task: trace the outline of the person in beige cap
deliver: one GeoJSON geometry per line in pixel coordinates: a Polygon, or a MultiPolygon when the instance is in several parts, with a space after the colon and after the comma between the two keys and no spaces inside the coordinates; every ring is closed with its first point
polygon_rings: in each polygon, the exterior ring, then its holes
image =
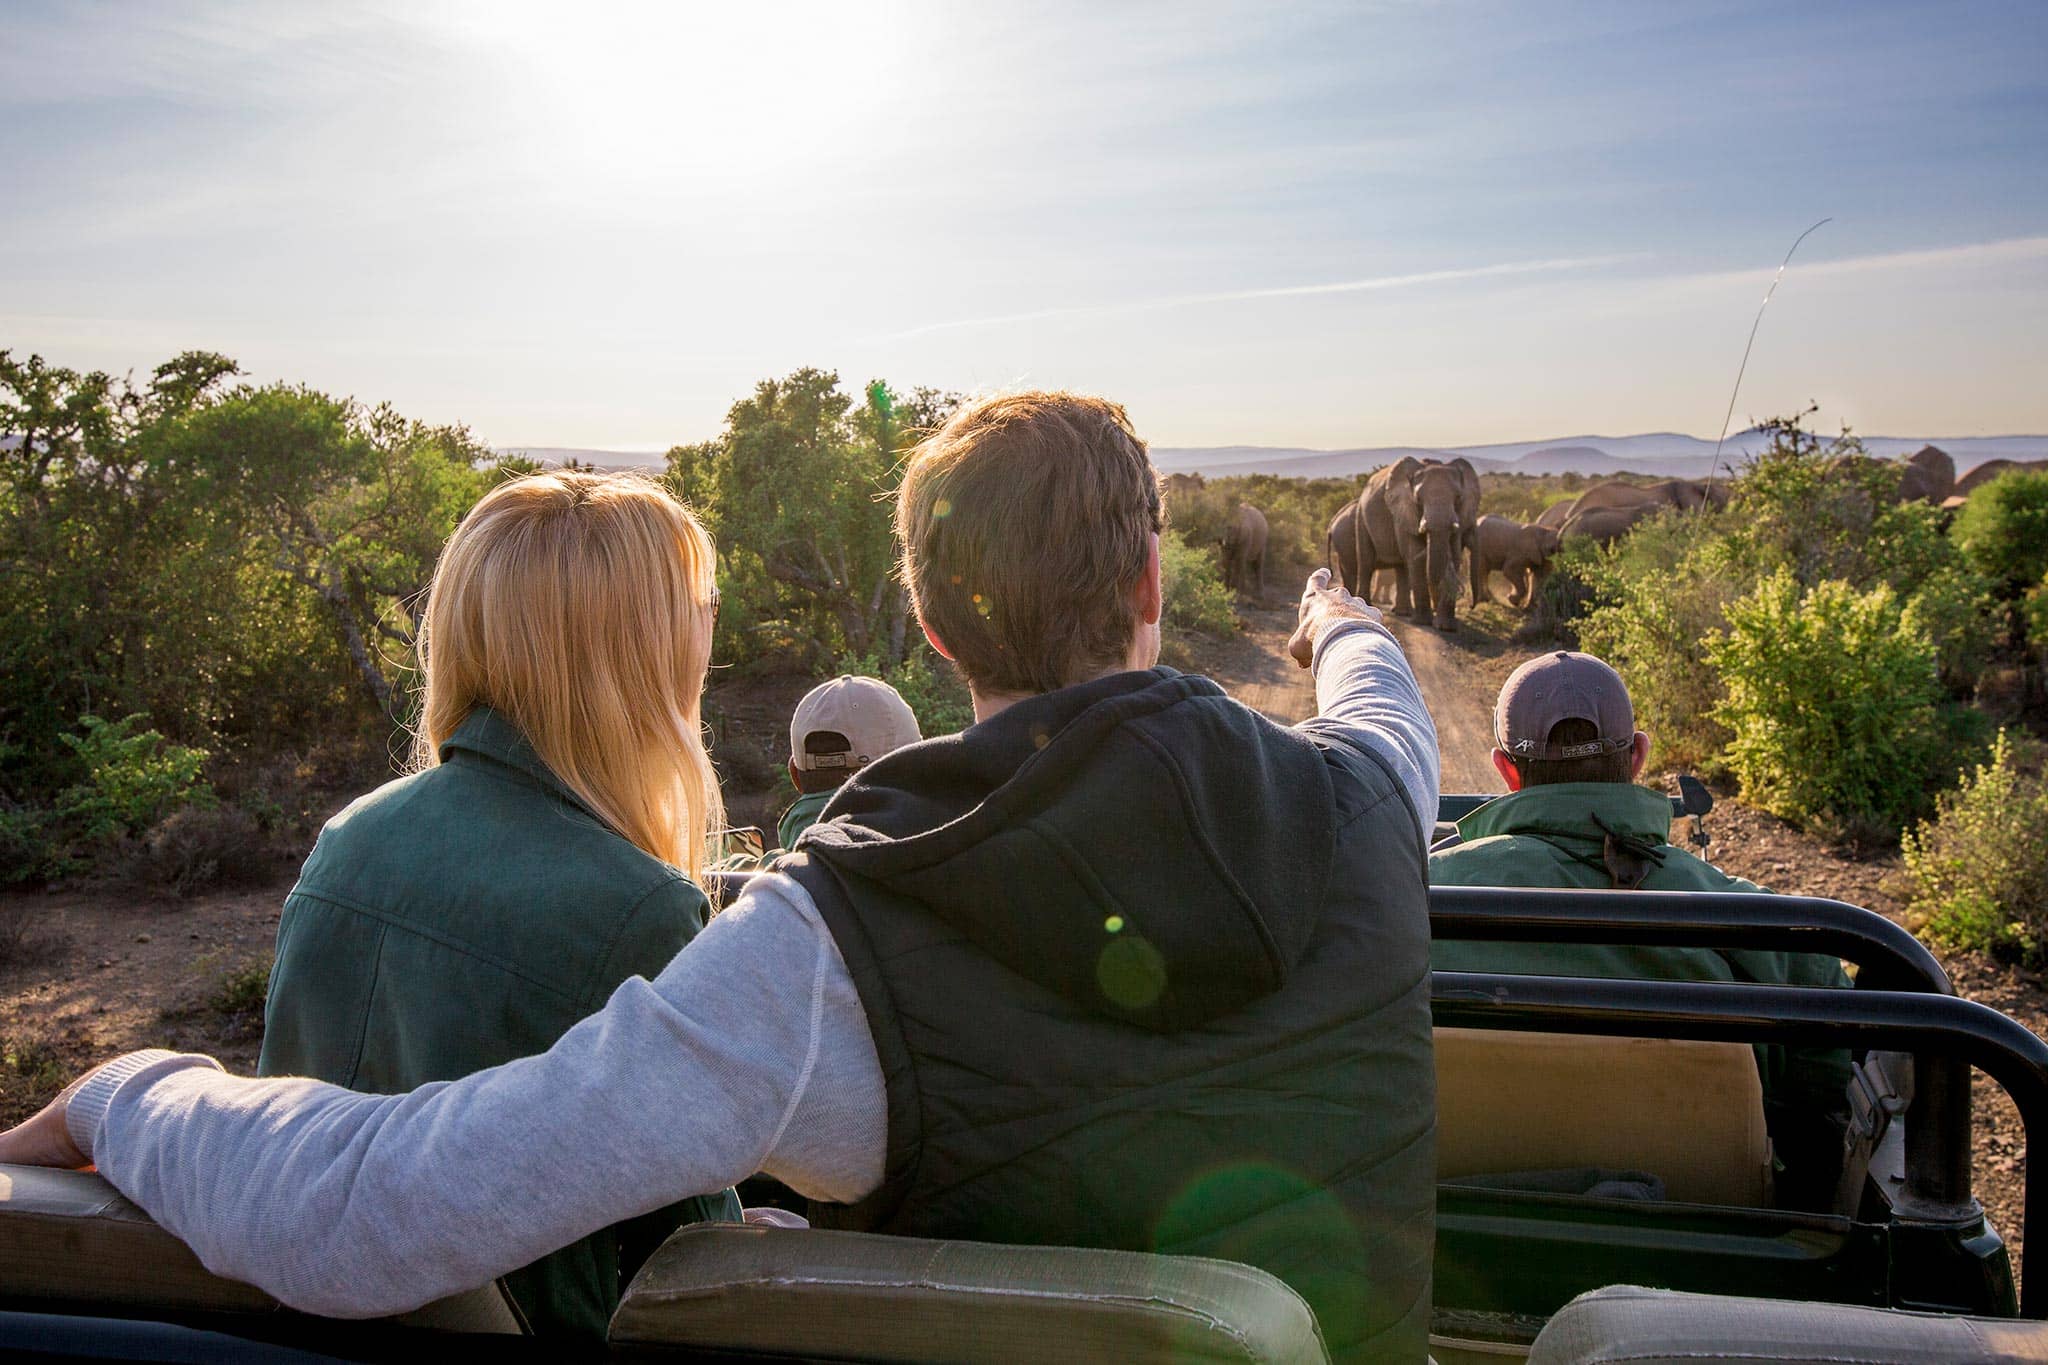
{"type": "MultiPolygon", "coordinates": [[[[1650,736],[1636,727],[1629,692],[1617,671],[1593,655],[1559,650],[1524,663],[1505,682],[1495,707],[1493,763],[1509,790],[1457,822],[1458,842],[1439,846],[1430,859],[1431,884],[1671,891],[1757,892],[1763,889],[1670,844],[1671,805],[1666,795],[1637,784],[1650,750],[1650,736]]],[[[1841,962],[1825,955],[1695,948],[1437,941],[1430,956],[1436,970],[1618,978],[1753,982],[1848,988],[1841,962]]],[[[1831,1199],[1846,1115],[1849,1062],[1845,1052],[1759,1047],[1758,1058],[1765,1089],[1767,1123],[1781,1164],[1779,1199],[1794,1206],[1819,1206],[1831,1199]]]]}
{"type": "Polygon", "coordinates": [[[791,718],[788,773],[800,796],[778,823],[779,848],[792,849],[799,835],[817,821],[831,798],[848,778],[878,758],[922,739],[916,716],[897,690],[880,679],[843,674],[812,689],[799,703],[791,718]]]}

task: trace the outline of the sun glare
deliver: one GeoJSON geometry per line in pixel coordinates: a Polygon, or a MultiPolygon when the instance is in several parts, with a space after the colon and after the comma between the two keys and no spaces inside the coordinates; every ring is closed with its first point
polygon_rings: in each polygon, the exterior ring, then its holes
{"type": "Polygon", "coordinates": [[[528,92],[522,111],[535,154],[600,179],[640,181],[678,176],[755,181],[766,172],[849,149],[900,87],[905,58],[892,11],[824,5],[670,5],[644,4],[558,10],[542,6],[494,7],[475,15],[463,27],[480,45],[504,52],[528,92]]]}

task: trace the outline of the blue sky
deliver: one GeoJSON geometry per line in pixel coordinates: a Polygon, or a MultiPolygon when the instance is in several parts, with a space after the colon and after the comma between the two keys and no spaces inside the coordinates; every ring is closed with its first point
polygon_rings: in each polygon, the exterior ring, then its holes
{"type": "Polygon", "coordinates": [[[78,366],[140,370],[187,346],[228,351],[251,371],[469,424],[495,443],[651,448],[706,436],[755,379],[805,364],[965,390],[1060,384],[1114,395],[1157,444],[1432,445],[1660,428],[1714,435],[1755,306],[1791,239],[1820,217],[1764,321],[1737,420],[1820,401],[1823,421],[1882,435],[2048,432],[2048,5],[2036,3],[1119,5],[47,5],[0,1],[0,344],[78,366]]]}

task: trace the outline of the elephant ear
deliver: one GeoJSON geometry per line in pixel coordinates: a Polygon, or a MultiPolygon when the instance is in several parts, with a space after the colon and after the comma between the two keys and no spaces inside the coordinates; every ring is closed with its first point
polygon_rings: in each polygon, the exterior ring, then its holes
{"type": "Polygon", "coordinates": [[[1396,517],[1397,525],[1410,530],[1420,522],[1421,506],[1415,483],[1426,466],[1412,457],[1404,457],[1389,469],[1385,487],[1387,504],[1396,517]]]}
{"type": "Polygon", "coordinates": [[[1450,467],[1458,472],[1460,489],[1458,500],[1461,519],[1468,525],[1475,524],[1480,512],[1482,489],[1477,471],[1465,457],[1460,456],[1449,461],[1450,467]]]}

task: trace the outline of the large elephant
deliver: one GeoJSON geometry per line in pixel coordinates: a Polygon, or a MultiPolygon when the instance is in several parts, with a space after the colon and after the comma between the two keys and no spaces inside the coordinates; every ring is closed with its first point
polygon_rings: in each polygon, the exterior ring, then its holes
{"type": "Polygon", "coordinates": [[[1472,599],[1475,606],[1484,600],[1489,573],[1497,570],[1509,581],[1509,605],[1522,610],[1529,607],[1562,538],[1556,529],[1536,524],[1524,525],[1504,516],[1488,515],[1478,518],[1472,557],[1472,599]]]}
{"type": "Polygon", "coordinates": [[[1708,506],[1725,507],[1728,500],[1727,483],[1673,478],[1642,485],[1616,480],[1604,481],[1595,485],[1569,504],[1566,512],[1551,523],[1560,527],[1574,517],[1594,511],[1648,506],[1657,509],[1669,507],[1692,511],[1708,506]]]}
{"type": "Polygon", "coordinates": [[[1187,497],[1204,490],[1205,480],[1200,473],[1174,473],[1166,476],[1163,482],[1163,495],[1168,502],[1187,497]]]}
{"type": "Polygon", "coordinates": [[[1646,501],[1627,506],[1597,507],[1573,514],[1560,530],[1560,538],[1588,537],[1603,545],[1610,544],[1633,528],[1637,523],[1666,509],[1666,503],[1646,501]]]}
{"type": "Polygon", "coordinates": [[[1952,495],[1966,498],[1979,488],[2008,472],[2037,472],[2048,468],[2048,461],[2018,461],[1999,458],[1986,461],[1973,468],[1953,485],[1952,495]]]}
{"type": "Polygon", "coordinates": [[[1566,498],[1546,506],[1533,524],[1555,530],[1561,528],[1573,510],[1574,499],[1566,498]]]}
{"type": "Polygon", "coordinates": [[[1226,585],[1240,592],[1248,591],[1256,599],[1263,599],[1269,530],[1267,519],[1261,511],[1248,503],[1240,503],[1222,537],[1222,567],[1226,585]]]}
{"type": "Polygon", "coordinates": [[[1901,501],[1923,501],[1939,505],[1955,491],[1957,482],[1953,459],[1939,448],[1929,443],[1904,461],[1899,488],[1901,501]]]}
{"type": "Polygon", "coordinates": [[[1342,585],[1347,592],[1369,598],[1370,583],[1361,584],[1359,570],[1359,534],[1356,524],[1359,513],[1359,501],[1352,498],[1339,510],[1330,522],[1326,535],[1326,562],[1338,572],[1342,585]]]}
{"type": "Polygon", "coordinates": [[[1427,612],[1440,630],[1454,630],[1456,601],[1478,521],[1480,490],[1477,472],[1461,457],[1447,463],[1404,458],[1375,472],[1358,499],[1360,514],[1354,523],[1358,573],[1369,580],[1371,570],[1383,567],[1395,569],[1395,613],[1409,618],[1427,612]]]}

